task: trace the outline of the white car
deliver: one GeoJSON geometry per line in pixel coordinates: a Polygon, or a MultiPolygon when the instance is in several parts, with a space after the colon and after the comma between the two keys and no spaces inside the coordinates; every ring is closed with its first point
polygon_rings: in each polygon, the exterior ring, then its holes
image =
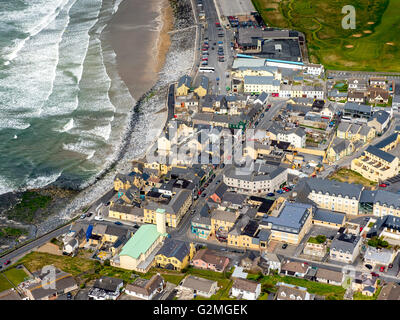
{"type": "Polygon", "coordinates": [[[95,216],[94,220],[95,219],[97,221],[103,221],[104,220],[102,216],[95,216]]]}

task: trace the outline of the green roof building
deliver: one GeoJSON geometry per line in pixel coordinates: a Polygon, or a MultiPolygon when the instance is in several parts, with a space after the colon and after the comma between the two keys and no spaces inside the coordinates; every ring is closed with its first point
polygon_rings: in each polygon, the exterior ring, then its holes
{"type": "Polygon", "coordinates": [[[154,258],[158,251],[161,247],[167,234],[158,232],[156,225],[150,224],[146,224],[141,226],[131,238],[123,247],[119,255],[112,259],[111,264],[114,266],[130,270],[134,270],[140,272],[147,272],[153,264],[154,258]]]}

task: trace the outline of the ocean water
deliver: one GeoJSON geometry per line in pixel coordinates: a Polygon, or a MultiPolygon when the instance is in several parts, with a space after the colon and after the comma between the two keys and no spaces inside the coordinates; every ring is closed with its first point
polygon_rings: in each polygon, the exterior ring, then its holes
{"type": "Polygon", "coordinates": [[[64,187],[82,188],[93,182],[97,175],[109,165],[115,158],[130,121],[129,115],[136,102],[123,80],[118,75],[116,63],[116,55],[111,46],[103,41],[102,33],[119,7],[122,0],[0,0],[0,194],[19,189],[43,187],[51,183],[64,187]]]}

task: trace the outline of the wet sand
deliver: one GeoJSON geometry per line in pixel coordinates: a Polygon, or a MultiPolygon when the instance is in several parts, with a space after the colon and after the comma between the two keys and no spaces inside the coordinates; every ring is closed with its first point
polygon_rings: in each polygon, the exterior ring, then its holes
{"type": "Polygon", "coordinates": [[[172,8],[170,8],[168,0],[124,0],[120,5],[118,10],[105,30],[106,34],[106,38],[111,44],[116,54],[118,72],[129,89],[132,96],[137,100],[155,84],[158,78],[158,73],[161,69],[165,61],[165,57],[170,45],[170,40],[167,32],[172,29],[173,15],[172,8]],[[160,16],[160,9],[162,13],[160,16]]]}

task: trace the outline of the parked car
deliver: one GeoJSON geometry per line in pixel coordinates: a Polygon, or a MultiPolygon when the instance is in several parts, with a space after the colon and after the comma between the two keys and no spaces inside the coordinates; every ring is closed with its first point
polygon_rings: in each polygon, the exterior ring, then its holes
{"type": "Polygon", "coordinates": [[[375,273],[376,272],[371,272],[371,275],[374,277],[379,277],[379,274],[375,273]]]}
{"type": "Polygon", "coordinates": [[[282,249],[286,249],[288,246],[289,245],[285,243],[282,245],[282,249]]]}
{"type": "Polygon", "coordinates": [[[84,214],[81,214],[80,218],[82,219],[86,218],[86,214],[82,213],[84,214]]]}
{"type": "Polygon", "coordinates": [[[70,300],[72,299],[72,296],[71,292],[68,292],[67,295],[67,299],[70,300]]]}
{"type": "Polygon", "coordinates": [[[388,265],[388,267],[389,269],[393,268],[393,264],[392,263],[388,265]]]}
{"type": "Polygon", "coordinates": [[[4,262],[4,265],[8,265],[12,262],[9,260],[8,260],[4,262]]]}
{"type": "Polygon", "coordinates": [[[121,222],[117,221],[115,222],[114,223],[114,224],[119,225],[123,225],[121,222]]]}
{"type": "Polygon", "coordinates": [[[90,212],[86,214],[87,217],[91,217],[93,214],[94,213],[90,212]]]}
{"type": "Polygon", "coordinates": [[[385,267],[383,266],[381,266],[379,270],[381,271],[379,272],[384,272],[385,271],[385,267]]]}
{"type": "Polygon", "coordinates": [[[387,184],[383,183],[378,185],[380,186],[378,187],[387,187],[387,184]]]}
{"type": "Polygon", "coordinates": [[[279,189],[280,190],[277,190],[278,195],[279,194],[283,194],[284,192],[283,191],[279,189]]]}
{"type": "Polygon", "coordinates": [[[273,193],[268,193],[267,195],[268,197],[272,197],[276,195],[273,193]]]}
{"type": "Polygon", "coordinates": [[[367,264],[364,266],[370,270],[374,269],[373,268],[370,264],[367,264]]]}
{"type": "Polygon", "coordinates": [[[291,190],[287,187],[283,187],[283,189],[285,192],[289,192],[291,190]]]}
{"type": "Polygon", "coordinates": [[[102,221],[105,219],[101,216],[95,216],[94,220],[95,219],[97,221],[102,221]]]}

